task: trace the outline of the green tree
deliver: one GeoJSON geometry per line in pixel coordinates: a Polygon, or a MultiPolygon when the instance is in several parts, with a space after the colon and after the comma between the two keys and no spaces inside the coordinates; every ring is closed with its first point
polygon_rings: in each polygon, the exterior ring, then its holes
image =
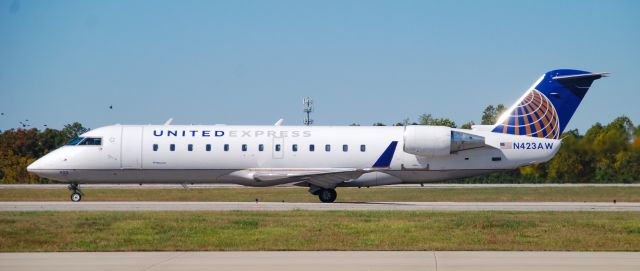
{"type": "Polygon", "coordinates": [[[585,152],[580,145],[581,136],[579,134],[577,130],[571,130],[563,134],[562,146],[556,155],[546,164],[547,174],[546,178],[548,182],[567,181],[579,181],[577,182],[589,181],[589,175],[585,176],[585,172],[589,172],[588,167],[589,160],[584,160],[585,156],[585,152]]]}
{"type": "Polygon", "coordinates": [[[588,132],[591,140],[587,143],[591,143],[589,147],[590,155],[595,159],[595,181],[608,182],[615,181],[626,176],[624,171],[629,170],[633,171],[634,169],[625,168],[624,165],[630,165],[631,161],[635,157],[632,143],[635,129],[630,119],[624,115],[615,119],[607,125],[591,133],[588,132]]]}
{"type": "Polygon", "coordinates": [[[36,159],[31,157],[26,156],[22,156],[15,154],[11,149],[6,152],[0,153],[0,170],[2,177],[2,183],[36,183],[40,182],[40,178],[35,175],[30,174],[26,171],[26,167],[36,159]]]}
{"type": "Polygon", "coordinates": [[[525,166],[519,168],[519,177],[521,181],[528,182],[538,183],[544,180],[547,173],[547,163],[540,163],[542,164],[537,164],[525,166]]]}
{"type": "Polygon", "coordinates": [[[401,122],[396,123],[395,126],[405,126],[410,125],[410,119],[408,118],[403,119],[401,122]]]}
{"type": "Polygon", "coordinates": [[[431,114],[423,114],[419,116],[419,125],[424,125],[443,126],[447,126],[452,128],[456,128],[456,126],[455,122],[447,118],[433,118],[431,114]]]}
{"type": "Polygon", "coordinates": [[[490,105],[485,108],[482,114],[482,118],[481,123],[483,125],[492,125],[496,123],[497,119],[506,109],[503,104],[499,104],[496,106],[490,105]]]}
{"type": "Polygon", "coordinates": [[[47,153],[63,145],[70,140],[68,136],[61,130],[51,129],[48,128],[38,134],[37,136],[39,151],[41,154],[37,156],[47,153]]]}
{"type": "Polygon", "coordinates": [[[462,125],[460,128],[465,129],[471,129],[473,125],[475,125],[474,121],[469,121],[471,122],[468,122],[462,125]]]}
{"type": "Polygon", "coordinates": [[[38,158],[63,145],[70,140],[89,130],[76,122],[65,126],[62,130],[51,129],[47,129],[40,131],[34,128],[30,129],[12,129],[3,131],[0,135],[0,182],[5,183],[27,183],[48,182],[48,180],[40,178],[27,172],[26,167],[38,158]]]}
{"type": "Polygon", "coordinates": [[[631,182],[640,180],[640,148],[634,146],[627,151],[623,151],[616,154],[615,158],[615,162],[613,165],[616,181],[631,182]]]}
{"type": "Polygon", "coordinates": [[[640,148],[640,125],[639,125],[635,128],[634,137],[633,146],[636,147],[640,148]]]}
{"type": "Polygon", "coordinates": [[[62,132],[66,139],[69,140],[73,139],[86,132],[90,130],[81,124],[77,122],[73,122],[75,123],[65,125],[63,129],[62,128],[62,132]]]}

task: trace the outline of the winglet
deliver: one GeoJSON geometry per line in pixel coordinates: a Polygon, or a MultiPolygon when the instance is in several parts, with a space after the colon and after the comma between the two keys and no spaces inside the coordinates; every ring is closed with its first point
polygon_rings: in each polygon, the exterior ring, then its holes
{"type": "Polygon", "coordinates": [[[398,141],[392,141],[388,147],[386,149],[381,155],[375,163],[374,162],[373,168],[385,168],[390,166],[392,159],[394,155],[395,151],[398,141]]]}

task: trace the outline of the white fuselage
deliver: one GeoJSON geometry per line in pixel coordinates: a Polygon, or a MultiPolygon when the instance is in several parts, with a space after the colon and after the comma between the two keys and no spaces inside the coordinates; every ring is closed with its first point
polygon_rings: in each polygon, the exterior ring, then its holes
{"type": "MultiPolygon", "coordinates": [[[[101,144],[64,146],[48,154],[29,166],[29,171],[44,177],[66,182],[81,183],[232,183],[254,186],[268,186],[291,182],[290,179],[259,180],[251,177],[254,172],[267,173],[321,173],[344,169],[368,169],[366,173],[341,183],[336,186],[371,186],[404,183],[419,183],[479,175],[547,161],[556,153],[560,146],[560,140],[548,139],[455,128],[450,130],[484,138],[484,146],[450,153],[417,155],[406,152],[404,148],[407,127],[341,126],[253,126],[199,125],[112,125],[90,131],[80,136],[101,138],[101,144]],[[397,142],[389,164],[383,168],[371,168],[393,141],[397,142]]],[[[431,141],[428,130],[424,137],[425,142],[431,141]]]]}

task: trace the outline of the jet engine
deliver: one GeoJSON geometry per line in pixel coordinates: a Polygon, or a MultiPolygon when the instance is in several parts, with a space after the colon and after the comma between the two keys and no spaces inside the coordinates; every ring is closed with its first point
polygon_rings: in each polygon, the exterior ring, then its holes
{"type": "Polygon", "coordinates": [[[450,127],[442,126],[406,126],[404,134],[404,143],[403,150],[408,153],[421,156],[440,156],[449,155],[460,151],[483,147],[485,143],[484,137],[457,131],[453,131],[450,127]]]}

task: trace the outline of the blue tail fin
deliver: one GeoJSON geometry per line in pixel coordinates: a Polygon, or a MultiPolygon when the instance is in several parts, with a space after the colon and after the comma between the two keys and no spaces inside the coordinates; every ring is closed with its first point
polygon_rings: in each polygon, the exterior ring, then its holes
{"type": "Polygon", "coordinates": [[[513,105],[499,118],[492,131],[500,133],[555,139],[559,138],[594,80],[607,76],[607,73],[591,73],[585,71],[562,69],[547,72],[513,105]]]}

